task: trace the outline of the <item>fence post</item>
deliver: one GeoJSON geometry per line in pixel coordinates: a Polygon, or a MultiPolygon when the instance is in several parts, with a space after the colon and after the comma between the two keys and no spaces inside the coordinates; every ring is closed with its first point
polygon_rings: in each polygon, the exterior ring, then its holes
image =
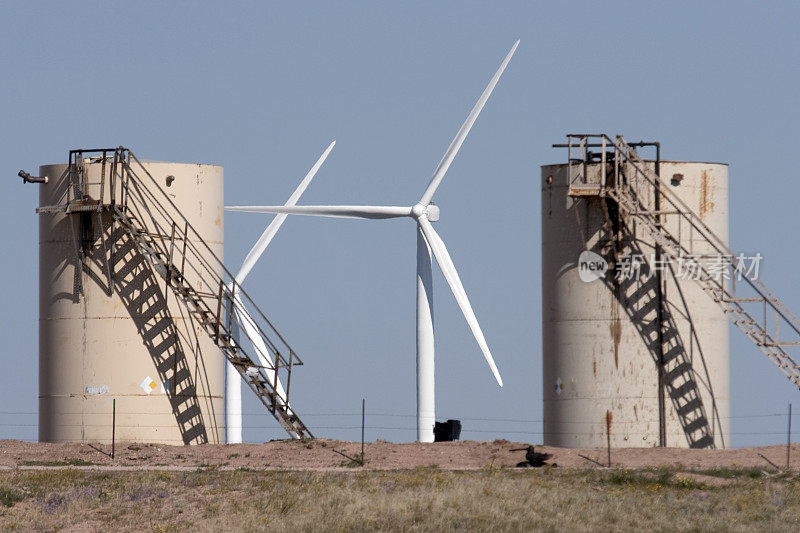
{"type": "Polygon", "coordinates": [[[789,469],[790,465],[791,438],[791,431],[792,405],[790,402],[788,412],[788,418],[787,441],[786,464],[786,468],[789,469]]]}
{"type": "Polygon", "coordinates": [[[363,467],[365,463],[364,449],[365,421],[365,399],[362,399],[362,413],[361,436],[361,463],[363,467]]]}

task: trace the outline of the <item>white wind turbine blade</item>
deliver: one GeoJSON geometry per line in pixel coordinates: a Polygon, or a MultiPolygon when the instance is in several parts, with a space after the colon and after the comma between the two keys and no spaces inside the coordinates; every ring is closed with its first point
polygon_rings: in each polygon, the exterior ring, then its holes
{"type": "MultiPolygon", "coordinates": [[[[264,372],[269,382],[275,389],[278,395],[278,399],[279,403],[283,404],[287,396],[280,380],[275,383],[274,369],[275,367],[269,351],[254,321],[249,313],[245,308],[239,296],[235,296],[234,314],[246,336],[251,342],[255,350],[257,359],[261,366],[265,367],[264,372]]],[[[237,341],[241,343],[241,338],[237,341]]]]}
{"type": "Polygon", "coordinates": [[[487,344],[481,329],[459,277],[451,258],[443,242],[428,220],[423,217],[418,222],[429,245],[437,261],[476,340],[498,384],[502,387],[503,382],[487,344]]]}
{"type": "Polygon", "coordinates": [[[386,206],[264,206],[228,206],[224,210],[233,211],[259,213],[289,214],[341,218],[370,219],[385,219],[412,216],[412,207],[386,206]]]}
{"type": "MultiPolygon", "coordinates": [[[[265,250],[287,217],[287,214],[278,214],[267,227],[253,247],[247,255],[235,279],[237,284],[241,285],[244,280],[265,250]]],[[[315,163],[285,204],[287,206],[294,206],[322,165],[337,142],[333,141],[315,163]]]]}
{"type": "Polygon", "coordinates": [[[433,196],[436,191],[449,167],[457,154],[465,139],[500,78],[511,58],[515,52],[520,41],[517,40],[507,55],[481,95],[467,118],[454,138],[437,167],[426,190],[419,202],[421,205],[426,206],[430,203],[433,196]]]}

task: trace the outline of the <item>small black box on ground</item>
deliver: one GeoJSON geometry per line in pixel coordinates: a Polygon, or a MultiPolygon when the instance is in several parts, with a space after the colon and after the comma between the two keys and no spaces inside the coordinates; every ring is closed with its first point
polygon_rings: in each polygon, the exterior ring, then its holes
{"type": "Polygon", "coordinates": [[[436,422],[434,428],[434,441],[439,442],[454,441],[459,440],[461,431],[461,424],[460,420],[454,420],[450,419],[445,422],[436,422]]]}

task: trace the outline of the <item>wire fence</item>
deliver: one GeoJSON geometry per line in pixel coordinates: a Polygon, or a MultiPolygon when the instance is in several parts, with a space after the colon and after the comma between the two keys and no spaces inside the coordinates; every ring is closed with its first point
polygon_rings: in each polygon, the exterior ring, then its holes
{"type": "MultiPolygon", "coordinates": [[[[493,440],[499,438],[541,441],[545,434],[542,418],[468,417],[454,416],[439,416],[439,419],[453,418],[462,421],[462,440],[493,440]]],[[[787,411],[733,415],[718,418],[729,423],[733,447],[786,443],[789,416],[787,411]]],[[[370,440],[414,440],[416,433],[416,415],[404,413],[376,412],[367,411],[365,429],[370,432],[370,440]]],[[[315,436],[342,439],[355,438],[353,432],[361,430],[361,412],[329,412],[304,413],[315,436]]],[[[39,427],[37,411],[11,410],[0,412],[0,438],[32,439],[31,430],[39,427]]],[[[165,413],[117,411],[115,428],[130,429],[144,426],[164,429],[177,428],[176,424],[164,422],[165,413]],[[157,424],[147,421],[154,418],[159,419],[157,424]],[[129,417],[137,417],[136,423],[132,423],[129,417]]],[[[242,415],[244,431],[275,438],[284,438],[281,428],[265,412],[246,412],[242,415]]],[[[61,412],[56,415],[67,418],[57,424],[62,427],[82,427],[97,430],[112,429],[112,411],[91,411],[91,416],[108,416],[108,423],[88,422],[78,418],[88,414],[83,412],[61,412]]],[[[548,435],[597,435],[599,423],[596,419],[560,421],[559,426],[567,431],[547,431],[548,435]]],[[[658,427],[658,420],[614,420],[614,429],[625,434],[628,428],[658,427]]],[[[793,413],[791,420],[797,419],[800,413],[793,413]]],[[[634,437],[642,434],[632,433],[634,437]]]]}

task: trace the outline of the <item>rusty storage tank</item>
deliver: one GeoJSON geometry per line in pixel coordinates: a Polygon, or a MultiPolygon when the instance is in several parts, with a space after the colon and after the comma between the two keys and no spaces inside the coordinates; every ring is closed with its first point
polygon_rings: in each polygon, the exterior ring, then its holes
{"type": "MultiPolygon", "coordinates": [[[[40,208],[39,220],[40,290],[39,355],[39,440],[46,442],[110,442],[112,437],[112,400],[116,400],[116,440],[171,444],[218,443],[224,440],[223,357],[208,335],[198,326],[137,249],[129,235],[112,224],[110,214],[45,212],[40,208]],[[114,272],[109,283],[109,266],[114,272]]],[[[160,193],[151,181],[149,187],[157,194],[166,194],[205,240],[215,255],[223,258],[223,168],[218,166],[144,161],[143,165],[164,192],[160,193]]],[[[40,166],[40,175],[50,179],[40,187],[39,206],[64,205],[71,188],[67,164],[40,166]]],[[[82,158],[84,198],[99,199],[101,184],[108,199],[110,161],[99,158],[82,158]]],[[[196,274],[187,269],[187,281],[196,274]]]]}
{"type": "MultiPolygon", "coordinates": [[[[674,263],[671,271],[664,261],[660,297],[656,276],[638,275],[629,267],[639,261],[623,258],[639,255],[650,264],[655,243],[640,227],[615,212],[613,201],[597,197],[572,198],[568,193],[569,164],[542,166],[543,382],[543,418],[544,444],[565,447],[605,447],[609,422],[612,447],[727,447],[729,443],[729,324],[720,307],[674,263]],[[585,282],[578,267],[580,255],[588,249],[608,262],[608,271],[601,276],[602,261],[597,261],[596,270],[584,272],[585,282]],[[659,352],[657,298],[663,299],[662,338],[670,343],[659,352]],[[670,360],[664,367],[663,387],[659,387],[658,361],[670,360]]],[[[676,194],[727,244],[728,240],[728,173],[726,164],[660,160],[661,184],[676,194]]],[[[640,197],[652,209],[656,198],[651,185],[640,197]]],[[[665,217],[665,224],[673,233],[677,231],[677,217],[665,217]]],[[[588,163],[585,175],[600,174],[599,163],[588,163]]],[[[710,252],[700,241],[693,242],[696,255],[710,252]]],[[[599,258],[586,254],[584,268],[599,258]]],[[[652,171],[656,163],[644,161],[652,171]]]]}

